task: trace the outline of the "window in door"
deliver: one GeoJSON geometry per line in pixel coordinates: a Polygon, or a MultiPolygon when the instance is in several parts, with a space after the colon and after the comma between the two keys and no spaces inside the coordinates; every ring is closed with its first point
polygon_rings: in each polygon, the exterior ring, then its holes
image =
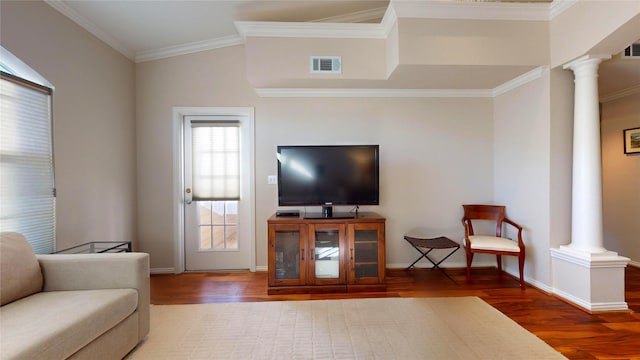
{"type": "Polygon", "coordinates": [[[200,239],[199,250],[238,250],[238,201],[198,201],[198,207],[200,214],[200,239]]]}
{"type": "Polygon", "coordinates": [[[192,200],[196,202],[199,219],[200,240],[198,246],[199,250],[238,250],[238,202],[240,195],[240,123],[236,121],[224,121],[191,119],[192,166],[193,178],[192,190],[193,194],[192,200]]]}

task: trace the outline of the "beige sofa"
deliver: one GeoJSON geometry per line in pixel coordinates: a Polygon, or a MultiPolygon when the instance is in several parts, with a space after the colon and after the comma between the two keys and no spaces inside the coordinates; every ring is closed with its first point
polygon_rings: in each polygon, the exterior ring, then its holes
{"type": "Polygon", "coordinates": [[[121,359],[129,352],[149,333],[149,254],[137,253],[51,255],[34,255],[30,244],[19,233],[1,233],[0,238],[0,359],[121,359]]]}

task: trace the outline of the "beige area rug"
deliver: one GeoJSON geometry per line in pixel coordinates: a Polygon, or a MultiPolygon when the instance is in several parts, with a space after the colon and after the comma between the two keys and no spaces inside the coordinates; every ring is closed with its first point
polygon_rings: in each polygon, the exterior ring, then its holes
{"type": "Polygon", "coordinates": [[[129,355],[128,359],[381,359],[537,359],[566,359],[562,355],[531,333],[477,297],[455,298],[398,298],[262,302],[151,306],[151,330],[148,338],[129,355]]]}

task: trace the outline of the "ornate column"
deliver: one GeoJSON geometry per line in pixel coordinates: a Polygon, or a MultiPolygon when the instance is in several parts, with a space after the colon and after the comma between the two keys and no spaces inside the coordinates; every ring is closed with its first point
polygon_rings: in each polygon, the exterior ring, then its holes
{"type": "Polygon", "coordinates": [[[628,309],[624,296],[624,270],[629,260],[603,247],[601,149],[599,103],[597,78],[599,64],[610,56],[596,56],[588,55],[566,64],[563,68],[572,70],[575,77],[573,160],[572,189],[572,210],[571,243],[551,250],[553,283],[554,293],[588,310],[599,311],[628,309]]]}
{"type": "Polygon", "coordinates": [[[572,231],[571,244],[567,246],[573,250],[590,253],[603,253],[607,251],[603,246],[602,206],[601,146],[598,86],[598,69],[600,62],[611,57],[592,57],[588,56],[576,60],[564,66],[564,69],[570,69],[574,72],[575,80],[573,162],[572,195],[572,231]]]}

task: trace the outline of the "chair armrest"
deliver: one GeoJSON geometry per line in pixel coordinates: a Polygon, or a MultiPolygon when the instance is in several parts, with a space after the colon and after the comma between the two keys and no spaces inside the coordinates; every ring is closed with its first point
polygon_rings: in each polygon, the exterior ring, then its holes
{"type": "Polygon", "coordinates": [[[519,230],[520,231],[522,231],[522,227],[518,224],[511,220],[505,217],[503,220],[505,222],[513,226],[519,230]]]}
{"type": "Polygon", "coordinates": [[[465,217],[464,216],[461,220],[464,230],[464,234],[465,248],[469,250],[470,246],[469,235],[473,235],[473,231],[472,227],[470,230],[470,220],[465,217]]]}
{"type": "Polygon", "coordinates": [[[40,255],[36,256],[40,264],[44,280],[43,291],[85,290],[100,289],[115,289],[128,288],[137,290],[138,294],[139,330],[140,340],[148,333],[149,329],[150,279],[149,270],[149,255],[145,253],[105,253],[103,254],[62,254],[40,255]]]}
{"type": "Polygon", "coordinates": [[[521,226],[513,221],[505,217],[502,221],[514,227],[518,230],[518,242],[519,246],[521,249],[524,248],[524,244],[522,238],[522,230],[523,230],[522,226],[521,226]]]}

